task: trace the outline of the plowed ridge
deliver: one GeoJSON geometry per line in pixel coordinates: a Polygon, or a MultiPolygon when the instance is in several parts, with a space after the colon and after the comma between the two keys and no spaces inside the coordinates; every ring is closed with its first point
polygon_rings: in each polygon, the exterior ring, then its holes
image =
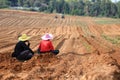
{"type": "MultiPolygon", "coordinates": [[[[31,80],[35,79],[35,80],[39,79],[43,80],[47,79],[54,80],[77,80],[75,79],[82,80],[98,80],[99,76],[101,76],[101,79],[106,77],[107,78],[103,80],[119,80],[116,78],[117,79],[112,79],[110,76],[116,77],[115,76],[114,74],[116,70],[120,70],[118,68],[118,64],[120,64],[120,55],[118,55],[120,47],[108,41],[103,38],[102,35],[111,36],[120,36],[120,23],[112,24],[98,24],[95,19],[96,18],[88,17],[84,17],[72,16],[66,15],[64,19],[63,20],[59,14],[57,20],[55,17],[56,14],[48,14],[33,12],[17,11],[11,10],[13,11],[7,10],[0,10],[0,59],[1,57],[0,64],[0,79],[5,80],[3,79],[22,80],[31,80]],[[48,61],[41,61],[43,57],[39,57],[39,55],[35,55],[31,60],[26,63],[20,62],[16,60],[11,58],[11,54],[13,51],[19,35],[23,33],[25,33],[32,37],[31,38],[30,41],[32,50],[36,53],[37,53],[37,49],[42,35],[45,33],[50,33],[54,35],[54,39],[52,41],[55,48],[60,50],[60,53],[56,57],[48,58],[48,61]],[[100,73],[98,69],[97,68],[98,66],[101,71],[100,73]],[[110,65],[114,62],[114,66],[110,65]],[[113,73],[113,76],[108,74],[113,73]],[[107,75],[101,75],[105,73],[107,75]],[[111,69],[111,72],[108,70],[111,69]]],[[[100,20],[104,20],[104,18],[102,19],[100,20]]],[[[107,20],[111,20],[113,19],[109,19],[107,20]]]]}

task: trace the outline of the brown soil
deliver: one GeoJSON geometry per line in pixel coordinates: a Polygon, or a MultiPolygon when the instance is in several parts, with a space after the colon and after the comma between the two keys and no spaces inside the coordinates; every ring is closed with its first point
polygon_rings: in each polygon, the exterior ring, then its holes
{"type": "Polygon", "coordinates": [[[89,17],[68,16],[66,14],[65,19],[61,19],[60,16],[56,19],[55,16],[57,14],[48,14],[33,12],[20,11],[10,10],[0,10],[0,80],[120,80],[120,48],[118,45],[113,44],[110,42],[104,39],[101,35],[114,36],[120,36],[120,24],[97,24],[95,20],[95,18],[89,17]],[[31,38],[30,40],[31,46],[30,46],[35,53],[34,57],[30,60],[26,62],[21,62],[11,57],[11,55],[17,42],[18,36],[23,33],[25,33],[32,37],[31,38]],[[56,56],[52,56],[48,54],[44,55],[39,55],[37,54],[37,50],[39,43],[41,39],[40,38],[43,34],[48,32],[54,35],[54,39],[52,41],[55,48],[60,50],[60,53],[56,56]]]}

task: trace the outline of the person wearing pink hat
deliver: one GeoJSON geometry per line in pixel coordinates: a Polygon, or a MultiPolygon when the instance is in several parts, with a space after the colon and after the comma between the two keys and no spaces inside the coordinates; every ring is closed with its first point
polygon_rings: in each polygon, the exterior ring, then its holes
{"type": "Polygon", "coordinates": [[[42,53],[51,52],[56,55],[59,53],[59,50],[55,50],[51,41],[52,38],[53,40],[53,36],[54,35],[47,33],[41,37],[42,40],[39,45],[38,52],[38,53],[42,53]]]}

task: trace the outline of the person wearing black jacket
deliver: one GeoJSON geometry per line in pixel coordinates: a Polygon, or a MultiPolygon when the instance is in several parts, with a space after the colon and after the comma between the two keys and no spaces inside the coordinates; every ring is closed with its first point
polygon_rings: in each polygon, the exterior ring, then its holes
{"type": "Polygon", "coordinates": [[[30,49],[30,45],[29,41],[30,37],[29,37],[25,34],[21,34],[23,35],[19,37],[18,40],[19,40],[15,47],[13,54],[12,52],[12,57],[17,57],[15,58],[21,61],[23,61],[31,59],[34,54],[34,52],[30,49]]]}

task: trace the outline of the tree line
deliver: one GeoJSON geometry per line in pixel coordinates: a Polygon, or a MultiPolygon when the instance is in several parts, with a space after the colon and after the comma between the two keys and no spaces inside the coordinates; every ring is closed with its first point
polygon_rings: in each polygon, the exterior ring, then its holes
{"type": "Polygon", "coordinates": [[[33,7],[29,10],[35,10],[35,8],[38,8],[37,12],[38,11],[53,13],[57,13],[68,14],[74,15],[87,16],[97,16],[104,17],[102,16],[109,17],[120,18],[120,1],[115,3],[114,3],[110,0],[0,0],[0,8],[18,7],[28,7],[26,8],[33,7]]]}

